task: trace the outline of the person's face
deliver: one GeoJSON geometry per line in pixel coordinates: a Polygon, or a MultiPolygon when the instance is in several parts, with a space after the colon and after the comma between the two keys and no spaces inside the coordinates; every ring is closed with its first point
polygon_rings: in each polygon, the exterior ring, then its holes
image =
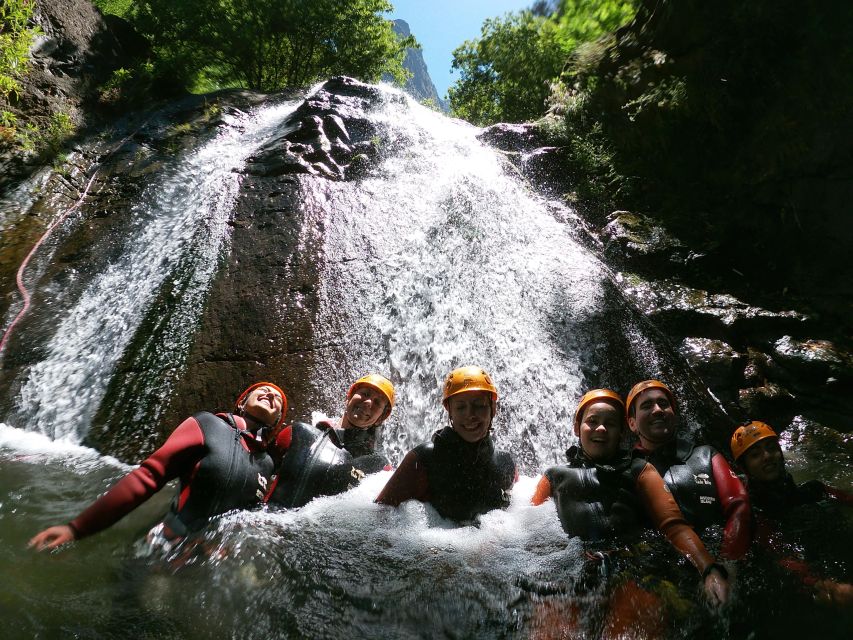
{"type": "Polygon", "coordinates": [[[772,482],[781,480],[785,474],[785,464],[783,454],[777,438],[768,437],[757,442],[746,451],[739,460],[750,479],[761,482],[772,482]]]}
{"type": "Polygon", "coordinates": [[[243,406],[244,413],[259,422],[267,426],[273,426],[278,422],[281,417],[283,406],[283,400],[279,392],[268,386],[263,385],[252,390],[246,399],[243,406]]]}
{"type": "Polygon", "coordinates": [[[643,446],[652,449],[668,442],[675,436],[677,419],[674,408],[665,392],[660,389],[649,389],[639,394],[634,402],[635,412],[633,416],[629,418],[629,425],[632,431],[640,437],[643,446]]]}
{"type": "Polygon", "coordinates": [[[364,429],[375,425],[382,417],[388,405],[388,400],[381,392],[371,386],[359,385],[354,391],[347,403],[345,410],[345,417],[350,426],[364,429]]]}
{"type": "Polygon", "coordinates": [[[472,443],[482,440],[487,434],[491,425],[492,417],[492,410],[491,395],[485,391],[466,391],[453,396],[448,400],[447,407],[452,427],[461,438],[467,442],[472,443]]]}
{"type": "Polygon", "coordinates": [[[584,411],[579,429],[579,436],[582,449],[591,459],[597,462],[604,462],[614,457],[618,450],[622,433],[623,415],[618,409],[608,402],[599,402],[590,405],[584,411]]]}

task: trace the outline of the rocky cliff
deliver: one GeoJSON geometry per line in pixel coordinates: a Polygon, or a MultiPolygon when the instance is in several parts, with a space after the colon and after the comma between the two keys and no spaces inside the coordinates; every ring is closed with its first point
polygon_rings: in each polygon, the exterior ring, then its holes
{"type": "MultiPolygon", "coordinates": [[[[420,49],[407,48],[403,64],[404,68],[409,71],[412,75],[403,89],[419,101],[429,100],[443,111],[449,111],[449,106],[439,95],[431,79],[420,49]]],[[[412,33],[407,22],[398,19],[393,21],[395,33],[402,38],[409,37],[412,33]]]]}

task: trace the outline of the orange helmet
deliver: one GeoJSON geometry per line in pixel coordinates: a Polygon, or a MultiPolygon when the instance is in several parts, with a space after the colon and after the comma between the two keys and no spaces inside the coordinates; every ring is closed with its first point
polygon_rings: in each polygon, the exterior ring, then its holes
{"type": "Polygon", "coordinates": [[[386,398],[388,405],[383,415],[378,422],[384,421],[388,416],[395,403],[395,390],[391,381],[385,377],[379,374],[368,374],[361,377],[352,384],[349,389],[346,396],[348,401],[352,397],[357,387],[362,386],[367,386],[380,392],[386,398]]]}
{"type": "Polygon", "coordinates": [[[488,373],[480,367],[474,366],[465,366],[453,370],[448,374],[443,387],[443,404],[446,409],[449,398],[460,393],[471,391],[486,391],[491,395],[493,408],[493,413],[498,397],[497,389],[488,373]]]}
{"type": "Polygon", "coordinates": [[[582,417],[585,409],[591,404],[598,401],[603,401],[615,405],[624,415],[625,407],[623,400],[616,392],[609,389],[594,389],[583,395],[576,410],[574,418],[574,429],[575,435],[578,435],[582,417]]]}
{"type": "Polygon", "coordinates": [[[282,389],[273,383],[263,381],[252,384],[241,393],[234,404],[237,409],[242,409],[241,405],[251,392],[255,389],[262,386],[267,386],[273,389],[279,393],[282,399],[282,410],[280,418],[275,427],[280,426],[284,422],[288,407],[288,401],[286,395],[282,389]]]}
{"type": "Polygon", "coordinates": [[[767,438],[779,438],[776,433],[768,424],[758,421],[751,421],[737,428],[732,436],[730,445],[733,456],[736,462],[751,447],[758,442],[767,438]]]}
{"type": "Polygon", "coordinates": [[[657,380],[650,379],[635,384],[628,393],[625,404],[626,416],[626,420],[631,411],[633,402],[639,394],[649,389],[660,389],[666,394],[674,410],[677,406],[674,395],[667,385],[657,380]]]}

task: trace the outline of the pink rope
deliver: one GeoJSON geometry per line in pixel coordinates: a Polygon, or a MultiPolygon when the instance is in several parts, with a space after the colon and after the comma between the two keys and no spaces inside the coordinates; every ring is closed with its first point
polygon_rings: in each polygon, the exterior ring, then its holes
{"type": "Polygon", "coordinates": [[[54,221],[31,249],[19,267],[16,277],[17,287],[23,299],[24,303],[22,308],[6,330],[0,343],[0,352],[1,354],[16,325],[27,311],[30,305],[30,294],[24,285],[23,280],[23,274],[31,259],[39,248],[56,227],[64,221],[68,215],[80,207],[92,184],[99,170],[95,170],[78,200],[54,221]]]}

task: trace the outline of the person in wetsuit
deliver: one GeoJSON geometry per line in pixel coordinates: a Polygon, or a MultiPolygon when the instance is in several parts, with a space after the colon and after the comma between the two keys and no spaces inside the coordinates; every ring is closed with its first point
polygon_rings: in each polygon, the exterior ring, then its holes
{"type": "MultiPolygon", "coordinates": [[[[537,506],[553,498],[561,524],[568,535],[577,536],[585,541],[588,560],[581,574],[579,598],[546,601],[538,605],[531,624],[531,631],[537,640],[575,635],[583,624],[601,624],[600,637],[657,637],[663,633],[665,617],[660,600],[634,580],[613,576],[613,566],[622,562],[622,556],[633,555],[627,549],[635,540],[643,524],[642,508],[635,494],[628,452],[620,447],[625,428],[625,410],[622,398],[610,389],[597,389],[588,392],[581,398],[574,416],[574,435],[579,438],[579,446],[571,446],[566,453],[567,464],[549,467],[539,480],[530,502],[537,506]],[[582,616],[587,591],[596,589],[603,580],[608,580],[604,600],[595,600],[596,607],[582,616]]],[[[662,494],[661,499],[672,500],[668,494],[662,494]]]]}
{"type": "Polygon", "coordinates": [[[755,516],[755,541],[761,547],[774,553],[783,568],[799,578],[805,586],[813,589],[818,600],[853,607],[853,585],[822,578],[815,573],[814,569],[799,556],[783,549],[785,533],[792,521],[798,526],[803,518],[802,507],[828,501],[847,506],[853,506],[853,495],[831,487],[818,480],[809,481],[798,485],[786,470],[784,457],[776,432],[768,425],[759,421],[752,421],[740,426],[732,435],[731,448],[734,459],[747,476],[747,487],[755,516]]]}
{"type": "Polygon", "coordinates": [[[638,493],[654,525],[665,534],[670,543],[695,566],[702,576],[704,591],[711,606],[718,607],[728,602],[730,591],[728,572],[708,551],[694,529],[702,530],[711,525],[720,524],[724,526],[723,538],[720,555],[724,560],[738,560],[747,552],[751,536],[751,513],[747,493],[742,483],[731,470],[725,458],[710,446],[693,444],[676,436],[678,419],[675,399],[670,389],[659,380],[645,380],[633,386],[626,399],[629,428],[640,440],[632,452],[632,470],[638,493]],[[674,497],[674,503],[669,506],[654,497],[660,494],[662,488],[674,497]]]}
{"type": "Polygon", "coordinates": [[[472,522],[485,512],[509,506],[512,487],[517,477],[515,464],[510,454],[495,449],[490,433],[497,406],[498,393],[492,379],[484,369],[474,366],[466,366],[454,370],[447,376],[443,389],[443,404],[448,413],[451,425],[433,434],[431,441],[420,445],[408,453],[376,499],[377,503],[397,506],[410,498],[430,503],[442,517],[460,522],[472,522]]]}
{"type": "Polygon", "coordinates": [[[210,518],[233,509],[251,508],[262,503],[269,489],[274,463],[267,450],[287,412],[287,397],[274,383],[258,382],[247,388],[237,399],[234,413],[198,413],[183,421],[160,448],[68,524],[53,526],[35,535],[29,542],[30,547],[42,551],[94,534],[112,525],[153,495],[172,479],[180,478],[178,492],[161,524],[163,536],[173,542],[203,528],[210,518]]]}
{"type": "Polygon", "coordinates": [[[368,374],[355,381],[347,391],[345,411],[338,424],[329,419],[318,422],[315,429],[306,424],[298,423],[285,427],[278,436],[273,450],[277,463],[276,472],[268,499],[268,503],[291,508],[303,506],[316,497],[336,495],[354,487],[367,475],[390,467],[386,458],[375,450],[379,430],[392,411],[395,400],[395,390],[390,380],[378,374],[368,374]]]}

